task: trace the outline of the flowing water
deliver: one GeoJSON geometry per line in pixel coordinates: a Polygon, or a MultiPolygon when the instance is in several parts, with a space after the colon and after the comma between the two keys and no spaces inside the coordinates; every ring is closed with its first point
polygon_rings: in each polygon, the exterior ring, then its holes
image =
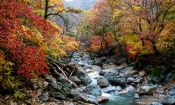
{"type": "MultiPolygon", "coordinates": [[[[109,99],[109,101],[105,103],[101,104],[98,105],[137,105],[135,104],[134,103],[133,98],[133,94],[128,92],[125,90],[124,89],[122,94],[117,93],[119,92],[111,93],[107,93],[103,92],[103,88],[102,91],[102,96],[108,97],[109,99]]],[[[89,72],[88,74],[90,77],[92,81],[93,82],[89,85],[96,84],[97,84],[97,82],[96,78],[99,77],[100,77],[99,72],[100,71],[90,71],[92,72],[88,71],[89,72]]],[[[110,84],[109,88],[115,88],[115,86],[111,86],[110,84]]]]}
{"type": "MultiPolygon", "coordinates": [[[[102,90],[102,96],[108,97],[109,99],[109,101],[105,103],[100,104],[98,105],[137,105],[135,104],[134,104],[133,99],[133,93],[131,93],[125,90],[122,90],[122,94],[121,94],[117,91],[116,91],[113,93],[107,93],[103,92],[103,88],[102,90]]],[[[72,63],[76,64],[89,66],[89,65],[93,66],[91,58],[87,55],[88,54],[84,55],[78,52],[76,53],[75,53],[72,59],[72,63]]],[[[92,81],[93,82],[89,85],[96,84],[97,84],[97,79],[95,78],[100,77],[99,72],[100,72],[99,70],[95,70],[87,69],[86,71],[92,81]]],[[[116,86],[111,86],[111,85],[107,88],[116,88],[116,86]]]]}
{"type": "Polygon", "coordinates": [[[109,98],[109,101],[105,103],[99,105],[137,105],[135,104],[134,104],[133,100],[132,96],[133,97],[132,93],[128,93],[118,94],[108,94],[104,93],[101,95],[106,96],[109,98]]]}

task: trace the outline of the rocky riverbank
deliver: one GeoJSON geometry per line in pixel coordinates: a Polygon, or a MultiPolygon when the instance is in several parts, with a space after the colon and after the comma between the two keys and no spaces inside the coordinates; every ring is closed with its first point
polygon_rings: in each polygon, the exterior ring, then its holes
{"type": "MultiPolygon", "coordinates": [[[[114,60],[105,58],[98,58],[94,61],[88,53],[80,52],[75,52],[71,61],[69,65],[76,66],[76,71],[67,78],[67,79],[71,81],[64,80],[60,75],[56,75],[52,71],[47,75],[44,76],[45,79],[33,80],[33,89],[36,91],[26,91],[28,100],[25,103],[36,105],[41,105],[39,104],[46,105],[89,105],[93,104],[98,105],[117,105],[133,105],[161,105],[165,104],[171,105],[175,104],[175,82],[171,82],[168,84],[172,85],[167,87],[168,83],[165,84],[159,83],[158,82],[160,78],[153,77],[147,73],[147,70],[135,70],[132,66],[128,65],[121,60],[119,60],[123,62],[119,65],[114,64],[114,60]],[[70,83],[73,82],[74,84],[70,83]]],[[[15,102],[11,102],[12,105],[18,104],[20,103],[15,102]]]]}

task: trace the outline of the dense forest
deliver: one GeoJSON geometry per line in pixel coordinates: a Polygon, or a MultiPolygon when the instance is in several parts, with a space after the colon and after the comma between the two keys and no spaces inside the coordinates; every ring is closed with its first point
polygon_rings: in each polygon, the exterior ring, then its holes
{"type": "Polygon", "coordinates": [[[175,103],[175,0],[0,0],[0,89],[0,105],[174,105],[175,103]]]}

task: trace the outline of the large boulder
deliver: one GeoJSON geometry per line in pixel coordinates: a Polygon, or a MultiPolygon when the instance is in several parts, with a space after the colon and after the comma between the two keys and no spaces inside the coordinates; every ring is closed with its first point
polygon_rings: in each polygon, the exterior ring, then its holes
{"type": "Polygon", "coordinates": [[[78,67],[77,70],[78,68],[76,76],[77,74],[78,77],[83,76],[83,77],[87,76],[87,74],[85,70],[85,69],[82,68],[84,67],[78,67]]]}
{"type": "Polygon", "coordinates": [[[102,94],[101,89],[97,84],[93,84],[89,86],[84,89],[84,92],[91,95],[96,96],[100,96],[102,94]]]}
{"type": "Polygon", "coordinates": [[[81,81],[77,76],[72,76],[68,78],[73,82],[78,85],[82,82],[81,81]]]}
{"type": "Polygon", "coordinates": [[[126,84],[126,78],[125,77],[115,76],[117,75],[111,72],[107,72],[109,73],[105,73],[104,77],[112,84],[117,85],[125,86],[126,84]]]}
{"type": "Polygon", "coordinates": [[[82,76],[80,77],[79,77],[81,81],[83,84],[83,85],[87,86],[91,84],[92,81],[89,76],[84,77],[82,76]]]}
{"type": "Polygon", "coordinates": [[[166,104],[169,104],[174,105],[175,103],[175,87],[172,88],[172,89],[167,92],[167,100],[166,104]]]}
{"type": "Polygon", "coordinates": [[[116,77],[119,73],[118,70],[114,67],[110,68],[101,70],[99,74],[103,76],[108,73],[111,73],[115,75],[116,77]]]}
{"type": "Polygon", "coordinates": [[[133,70],[133,67],[132,66],[129,66],[125,67],[125,68],[120,70],[121,74],[122,73],[127,77],[131,77],[138,73],[138,71],[137,70],[133,70]]]}
{"type": "Polygon", "coordinates": [[[137,89],[137,92],[140,94],[146,94],[153,95],[154,92],[155,94],[157,87],[157,85],[144,85],[146,86],[142,86],[137,89]]]}
{"type": "Polygon", "coordinates": [[[75,89],[71,89],[71,90],[70,94],[74,101],[80,101],[81,100],[81,96],[80,98],[82,92],[83,91],[78,88],[75,89]]]}
{"type": "Polygon", "coordinates": [[[98,102],[96,100],[96,96],[85,94],[81,94],[80,96],[82,101],[89,103],[91,103],[97,105],[98,105],[98,102]]]}
{"type": "Polygon", "coordinates": [[[104,87],[108,87],[109,85],[109,84],[108,80],[104,77],[98,77],[97,80],[98,85],[103,88],[104,87]]]}
{"type": "Polygon", "coordinates": [[[82,67],[78,67],[77,76],[78,78],[79,76],[79,78],[83,84],[83,85],[87,85],[86,86],[90,84],[92,81],[86,72],[82,67]]]}

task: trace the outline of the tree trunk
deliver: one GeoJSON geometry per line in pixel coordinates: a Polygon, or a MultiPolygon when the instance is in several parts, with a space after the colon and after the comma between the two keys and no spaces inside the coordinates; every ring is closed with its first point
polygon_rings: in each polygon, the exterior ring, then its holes
{"type": "Polygon", "coordinates": [[[44,19],[47,19],[48,15],[47,17],[48,13],[48,2],[50,1],[46,0],[45,1],[45,10],[44,19]]]}

